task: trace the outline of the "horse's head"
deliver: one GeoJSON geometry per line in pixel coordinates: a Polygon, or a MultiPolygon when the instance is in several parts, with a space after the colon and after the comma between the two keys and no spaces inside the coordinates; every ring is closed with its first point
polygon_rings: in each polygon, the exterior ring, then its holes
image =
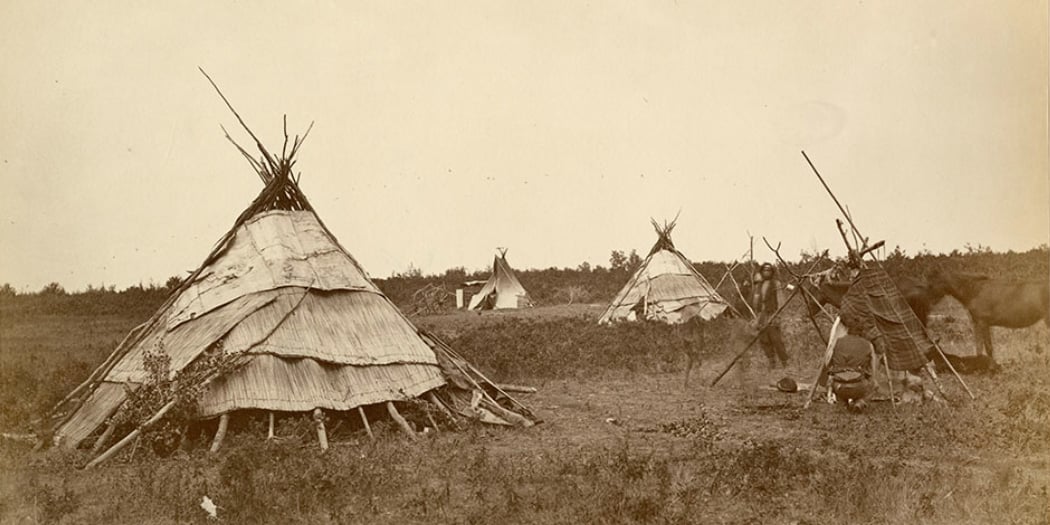
{"type": "Polygon", "coordinates": [[[850,283],[831,280],[827,275],[816,274],[803,278],[800,284],[802,288],[808,312],[811,316],[820,313],[823,306],[830,304],[836,307],[841,305],[842,298],[849,287],[850,283]]]}
{"type": "Polygon", "coordinates": [[[956,275],[946,270],[943,267],[937,266],[925,274],[927,288],[928,287],[932,293],[942,296],[950,293],[958,287],[957,279],[956,275]]]}
{"type": "Polygon", "coordinates": [[[985,275],[971,275],[954,272],[938,266],[926,274],[926,284],[931,294],[939,298],[945,295],[951,295],[960,301],[972,296],[976,288],[984,281],[990,278],[985,275]]]}

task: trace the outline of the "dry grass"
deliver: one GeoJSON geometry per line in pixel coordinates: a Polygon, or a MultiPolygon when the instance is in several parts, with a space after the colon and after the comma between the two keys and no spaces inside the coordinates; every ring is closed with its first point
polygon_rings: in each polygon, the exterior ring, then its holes
{"type": "MultiPolygon", "coordinates": [[[[980,399],[965,402],[958,387],[944,381],[957,406],[872,407],[871,413],[855,417],[823,403],[801,412],[801,398],[758,388],[785,374],[805,378],[821,348],[811,328],[792,310],[783,329],[796,360],[790,369],[769,375],[756,357],[750,369],[713,389],[706,386],[740,342],[732,322],[713,326],[691,389],[681,389],[682,339],[669,328],[638,326],[607,329],[594,326],[594,308],[578,307],[481,316],[444,316],[420,320],[448,336],[462,353],[501,380],[536,384],[542,391],[526,400],[546,422],[530,430],[475,427],[433,435],[413,445],[382,420],[376,423],[374,444],[356,430],[333,433],[333,449],[321,456],[307,420],[284,419],[278,427],[279,442],[265,442],[262,421],[245,422],[229,436],[222,452],[212,457],[201,446],[161,459],[143,446],[92,472],[74,469],[86,459],[78,452],[30,453],[25,446],[5,441],[0,447],[0,520],[27,523],[187,523],[208,521],[198,505],[204,494],[215,500],[222,521],[238,523],[847,523],[1047,523],[1050,473],[1050,357],[1046,327],[996,332],[1006,364],[1001,375],[967,377],[980,399]]],[[[4,431],[61,397],[85,375],[138,320],[115,317],[24,316],[0,327],[4,431]]],[[[966,346],[965,320],[949,303],[936,320],[946,345],[966,346]]]]}

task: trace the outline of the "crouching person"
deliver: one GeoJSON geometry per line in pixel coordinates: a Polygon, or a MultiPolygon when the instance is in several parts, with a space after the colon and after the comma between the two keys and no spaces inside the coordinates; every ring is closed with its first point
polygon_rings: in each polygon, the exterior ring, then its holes
{"type": "Polygon", "coordinates": [[[875,369],[877,360],[872,343],[866,339],[851,333],[840,338],[835,344],[832,355],[827,367],[829,386],[837,400],[849,410],[858,412],[863,410],[867,404],[867,399],[874,389],[872,374],[875,369]]]}

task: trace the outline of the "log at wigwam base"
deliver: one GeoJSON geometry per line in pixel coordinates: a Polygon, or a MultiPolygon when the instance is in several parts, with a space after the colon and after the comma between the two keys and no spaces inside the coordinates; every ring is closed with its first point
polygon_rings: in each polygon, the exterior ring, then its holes
{"type": "Polygon", "coordinates": [[[400,414],[393,403],[389,401],[385,403],[391,418],[395,420],[402,429],[411,439],[416,440],[418,437],[415,432],[409,424],[400,414]]]}
{"type": "Polygon", "coordinates": [[[91,453],[94,454],[98,454],[102,449],[105,444],[112,436],[116,428],[116,423],[111,422],[107,427],[103,433],[98,439],[93,446],[91,453]]]}
{"type": "Polygon", "coordinates": [[[328,448],[328,441],[324,421],[324,416],[323,412],[320,408],[316,408],[313,412],[313,418],[315,422],[317,434],[321,450],[325,452],[328,448]]]}
{"type": "Polygon", "coordinates": [[[433,391],[428,391],[427,396],[429,401],[437,406],[450,418],[454,419],[452,412],[446,407],[444,403],[440,401],[440,400],[433,391]]]}
{"type": "Polygon", "coordinates": [[[357,408],[363,424],[367,434],[371,440],[374,440],[375,438],[371,428],[369,422],[363,409],[363,407],[359,406],[357,408]]]}
{"type": "Polygon", "coordinates": [[[526,393],[535,393],[538,391],[536,387],[525,386],[521,385],[507,384],[497,384],[498,388],[507,392],[526,393]]]}
{"type": "Polygon", "coordinates": [[[125,446],[139,436],[143,430],[154,424],[162,418],[169,410],[175,406],[176,401],[172,400],[165,405],[152,417],[122,439],[105,452],[87,464],[84,468],[89,469],[110,458],[125,446]]]}
{"type": "Polygon", "coordinates": [[[209,450],[212,454],[218,452],[225,437],[227,431],[229,420],[229,413],[225,413],[220,416],[217,430],[209,450]]]}

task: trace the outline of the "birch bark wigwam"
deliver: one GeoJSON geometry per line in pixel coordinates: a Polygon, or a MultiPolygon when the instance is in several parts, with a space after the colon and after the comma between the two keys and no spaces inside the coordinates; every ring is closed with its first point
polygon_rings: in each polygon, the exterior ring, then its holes
{"type": "MultiPolygon", "coordinates": [[[[247,410],[272,414],[319,414],[339,420],[350,414],[373,436],[364,407],[387,407],[386,416],[374,410],[372,416],[407,421],[392,403],[418,399],[459,420],[476,420],[515,426],[529,426],[539,421],[530,409],[510,396],[436,337],[420,332],[370,279],[365,271],[323,222],[297,183],[296,157],[311,128],[301,136],[289,137],[284,119],[284,142],[277,156],[266,149],[214,83],[207,78],[259,150],[256,158],[236,146],[265,185],[194,271],[171,294],[149,320],[133,331],[87,378],[52,410],[47,421],[55,443],[71,449],[89,441],[97,455],[88,465],[92,467],[110,458],[166,418],[185,417],[183,407],[192,405],[194,422],[220,418],[228,432],[238,427],[230,423],[247,410]],[[171,371],[161,380],[151,381],[142,357],[159,349],[167,356],[171,371]],[[145,410],[131,411],[129,393],[161,384],[166,388],[145,410]]],[[[315,420],[322,448],[330,444],[339,424],[328,429],[322,418],[315,420]]],[[[425,413],[421,424],[437,427],[425,413]]],[[[267,437],[275,437],[271,416],[267,437]]]]}

